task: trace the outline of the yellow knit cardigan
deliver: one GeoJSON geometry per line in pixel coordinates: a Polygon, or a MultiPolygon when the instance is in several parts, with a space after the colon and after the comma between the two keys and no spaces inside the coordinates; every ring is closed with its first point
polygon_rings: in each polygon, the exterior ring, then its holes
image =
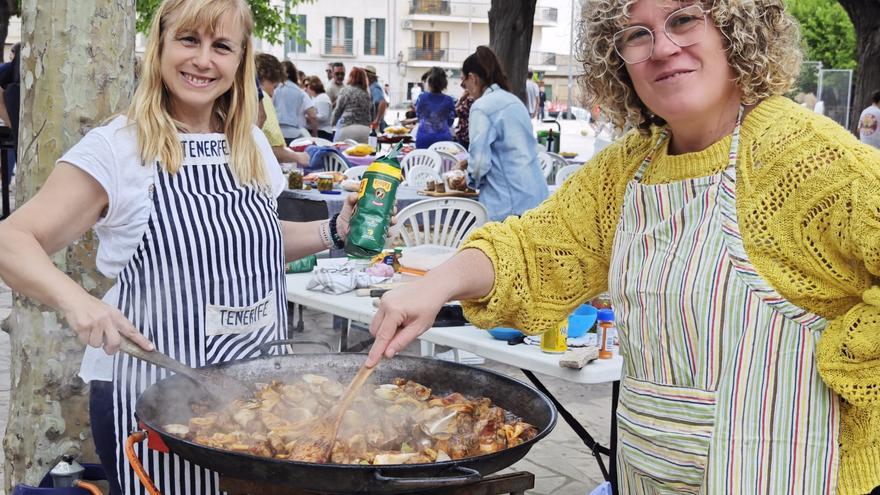
{"type": "MultiPolygon", "coordinates": [[[[880,151],[858,142],[851,134],[827,118],[815,114],[780,96],[763,101],[748,114],[743,124],[737,174],[737,214],[746,251],[761,276],[792,303],[830,320],[817,345],[820,375],[840,397],[842,413],[839,494],[865,494],[880,484],[880,255],[880,151]]],[[[486,225],[474,233],[464,247],[479,248],[493,261],[496,277],[494,288],[484,299],[463,302],[467,316],[475,325],[487,328],[499,325],[512,326],[534,334],[552,327],[579,304],[606,290],[612,245],[626,185],[657,139],[657,128],[650,137],[631,132],[585,165],[543,204],[521,217],[486,225]]],[[[643,180],[652,185],[713,174],[726,167],[730,136],[702,151],[674,156],[667,155],[666,145],[657,152],[643,180]]]]}

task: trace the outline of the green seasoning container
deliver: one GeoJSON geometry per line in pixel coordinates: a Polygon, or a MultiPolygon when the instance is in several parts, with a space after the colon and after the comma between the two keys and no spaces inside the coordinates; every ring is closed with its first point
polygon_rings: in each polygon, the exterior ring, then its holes
{"type": "Polygon", "coordinates": [[[361,180],[356,211],[350,223],[350,229],[345,244],[345,251],[350,257],[370,258],[382,252],[395,202],[395,195],[402,178],[399,162],[397,158],[401,145],[399,144],[386,156],[377,160],[371,164],[363,175],[361,180]]]}

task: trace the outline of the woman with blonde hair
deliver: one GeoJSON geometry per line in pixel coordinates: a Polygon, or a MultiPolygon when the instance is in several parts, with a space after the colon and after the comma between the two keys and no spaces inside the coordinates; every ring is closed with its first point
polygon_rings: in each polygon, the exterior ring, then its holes
{"type": "Polygon", "coordinates": [[[553,327],[581,303],[608,289],[612,298],[624,364],[618,408],[618,494],[865,494],[880,482],[880,152],[860,143],[847,130],[783,97],[797,79],[801,59],[798,27],[781,0],[739,1],[585,0],[579,53],[584,66],[583,88],[619,128],[631,124],[632,130],[597,155],[543,204],[520,217],[486,225],[474,233],[455,257],[418,281],[385,294],[370,331],[377,337],[368,364],[394,355],[426,329],[445,300],[461,300],[468,319],[479,327],[511,326],[535,335],[553,327]]]}
{"type": "MultiPolygon", "coordinates": [[[[62,157],[40,191],[0,225],[0,276],[17,291],[57,309],[87,348],[80,375],[91,384],[90,414],[96,445],[114,494],[145,493],[123,454],[124,438],[135,429],[134,400],[151,384],[166,376],[166,372],[121,353],[109,356],[119,348],[121,333],[147,350],[154,349],[193,367],[258,356],[257,346],[286,335],[285,262],[343,243],[352,206],[349,201],[337,219],[307,223],[279,222],[275,199],[285,184],[266,138],[255,125],[257,113],[251,14],[245,0],[165,0],[155,14],[144,59],[143,73],[128,114],[93,130],[62,157]],[[94,226],[99,242],[97,269],[117,281],[102,300],[96,299],[55,267],[49,256],[94,226]]],[[[179,458],[137,446],[137,452],[162,494],[218,494],[217,475],[179,458]]]]}

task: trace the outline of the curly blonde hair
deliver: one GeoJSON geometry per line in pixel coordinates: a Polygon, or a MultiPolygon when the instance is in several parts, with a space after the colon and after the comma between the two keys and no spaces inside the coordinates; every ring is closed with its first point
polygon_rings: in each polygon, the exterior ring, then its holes
{"type": "MultiPolygon", "coordinates": [[[[735,82],[741,91],[743,104],[755,104],[771,96],[784,94],[794,86],[799,76],[802,57],[799,28],[795,19],[786,11],[784,0],[703,0],[696,2],[703,6],[724,37],[728,62],[735,76],[735,82]]],[[[639,128],[643,132],[648,132],[651,125],[664,125],[664,120],[649,110],[637,95],[623,62],[615,51],[613,39],[615,33],[623,28],[631,7],[640,0],[584,0],[577,44],[578,60],[583,64],[584,74],[579,79],[581,88],[591,107],[597,104],[617,128],[622,128],[628,123],[639,128]]],[[[681,1],[682,7],[695,2],[681,1]]]]}

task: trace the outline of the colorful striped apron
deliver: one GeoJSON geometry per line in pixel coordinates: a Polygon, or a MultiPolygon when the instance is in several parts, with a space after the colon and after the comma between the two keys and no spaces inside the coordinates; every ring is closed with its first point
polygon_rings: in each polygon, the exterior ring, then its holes
{"type": "MultiPolygon", "coordinates": [[[[226,163],[188,164],[172,175],[156,166],[153,185],[150,189],[153,210],[140,246],[118,278],[119,292],[118,307],[135,326],[154,343],[158,351],[193,367],[259,356],[258,346],[265,342],[285,338],[286,310],[283,246],[275,198],[254,187],[240,185],[226,163]],[[257,307],[266,316],[256,325],[242,325],[237,331],[221,324],[213,324],[218,308],[233,321],[237,310],[252,315],[257,307]]],[[[126,495],[146,493],[124,454],[125,438],[135,429],[134,408],[137,397],[150,385],[166,377],[169,372],[118,352],[114,361],[114,405],[116,421],[118,475],[122,491],[126,495]]],[[[142,442],[134,448],[149,475],[163,495],[206,495],[219,493],[217,474],[175,456],[148,449],[142,442]]]]}
{"type": "Polygon", "coordinates": [[[615,236],[609,282],[625,362],[618,411],[619,494],[833,494],[837,482],[839,413],[837,399],[818,376],[814,347],[827,321],[788,302],[757,274],[745,251],[736,217],[736,166],[740,127],[739,120],[733,135],[728,167],[717,175],[652,186],[640,183],[652,157],[669,135],[664,132],[627,187],[622,216],[615,236]]]}

